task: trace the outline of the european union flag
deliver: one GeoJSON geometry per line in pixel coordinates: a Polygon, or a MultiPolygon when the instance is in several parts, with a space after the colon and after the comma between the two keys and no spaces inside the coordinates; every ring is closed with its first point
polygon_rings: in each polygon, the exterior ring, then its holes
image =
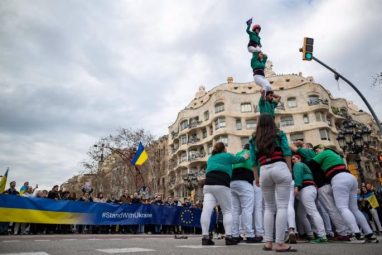
{"type": "Polygon", "coordinates": [[[131,160],[131,164],[139,166],[143,164],[148,158],[148,155],[144,147],[140,141],[138,148],[138,149],[135,154],[133,159],[131,160]]]}

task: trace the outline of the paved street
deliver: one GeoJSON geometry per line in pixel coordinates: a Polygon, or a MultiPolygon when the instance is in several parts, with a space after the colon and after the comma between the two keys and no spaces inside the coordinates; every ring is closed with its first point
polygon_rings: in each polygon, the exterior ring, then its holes
{"type": "MultiPolygon", "coordinates": [[[[187,255],[204,254],[214,255],[235,254],[245,255],[248,254],[272,254],[275,252],[263,251],[262,244],[240,244],[237,246],[225,246],[223,240],[215,240],[216,246],[205,247],[200,245],[200,236],[191,236],[187,239],[176,239],[172,236],[166,235],[68,235],[41,235],[39,236],[0,236],[0,255],[8,254],[27,255],[96,254],[145,254],[149,255],[170,254],[183,254],[187,255]]],[[[328,254],[353,255],[371,255],[382,254],[382,242],[376,244],[352,244],[340,243],[314,244],[300,243],[293,246],[299,250],[296,254],[326,255],[328,254]]]]}

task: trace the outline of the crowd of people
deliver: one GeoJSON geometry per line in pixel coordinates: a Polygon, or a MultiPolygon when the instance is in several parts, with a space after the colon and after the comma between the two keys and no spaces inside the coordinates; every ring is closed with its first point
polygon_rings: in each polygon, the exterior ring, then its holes
{"type": "Polygon", "coordinates": [[[314,145],[300,141],[290,144],[286,135],[275,121],[275,109],[282,98],[274,93],[271,86],[264,73],[267,57],[263,52],[259,34],[262,28],[257,23],[251,29],[252,17],[247,23],[247,32],[249,36],[248,50],[252,55],[251,62],[255,83],[261,87],[261,96],[258,104],[260,115],[255,131],[244,149],[235,155],[228,153],[224,143],[220,142],[215,143],[212,154],[208,159],[207,164],[205,184],[203,188],[204,198],[201,220],[202,232],[202,245],[215,245],[212,236],[209,232],[210,217],[214,207],[219,204],[222,211],[226,245],[235,245],[243,240],[241,233],[245,235],[247,243],[264,242],[263,250],[268,251],[274,250],[278,252],[297,252],[289,243],[297,243],[298,238],[314,243],[325,243],[331,240],[352,243],[379,242],[374,234],[379,234],[381,230],[379,206],[382,192],[375,192],[371,184],[359,184],[355,176],[351,174],[341,153],[333,146],[314,145]]]}
{"type": "MultiPolygon", "coordinates": [[[[17,190],[15,181],[11,181],[9,185],[9,189],[5,190],[4,195],[18,195],[28,197],[36,197],[48,199],[101,203],[108,203],[121,205],[138,204],[148,204],[170,206],[178,206],[190,208],[202,208],[202,201],[197,201],[193,202],[190,198],[186,197],[181,199],[176,196],[167,196],[164,200],[162,194],[154,194],[152,197],[142,196],[137,192],[130,195],[126,189],[118,199],[108,195],[105,197],[103,193],[99,191],[94,197],[92,190],[82,189],[82,195],[78,197],[76,193],[67,191],[60,189],[58,185],[53,186],[52,190],[38,190],[38,186],[35,187],[29,186],[29,182],[25,182],[21,188],[17,190]]],[[[81,233],[108,234],[110,233],[135,234],[198,234],[201,228],[167,225],[111,225],[106,226],[84,225],[70,225],[23,223],[0,223],[0,234],[12,234],[16,235],[33,234],[58,234],[81,233]]]]}

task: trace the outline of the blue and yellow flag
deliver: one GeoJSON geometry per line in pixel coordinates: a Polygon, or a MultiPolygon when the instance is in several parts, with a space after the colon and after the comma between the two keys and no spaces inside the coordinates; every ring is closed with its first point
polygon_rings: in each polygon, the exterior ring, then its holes
{"type": "Polygon", "coordinates": [[[0,194],[4,192],[5,190],[7,179],[9,168],[10,167],[8,167],[3,177],[1,178],[0,183],[0,194]]]}
{"type": "Polygon", "coordinates": [[[140,141],[138,148],[138,149],[135,154],[133,159],[131,160],[131,164],[139,166],[143,164],[148,158],[148,155],[141,142],[140,141]]]}
{"type": "Polygon", "coordinates": [[[376,195],[375,196],[374,192],[369,192],[371,193],[367,195],[366,198],[370,204],[373,209],[374,207],[374,209],[379,207],[379,205],[376,195]]]}

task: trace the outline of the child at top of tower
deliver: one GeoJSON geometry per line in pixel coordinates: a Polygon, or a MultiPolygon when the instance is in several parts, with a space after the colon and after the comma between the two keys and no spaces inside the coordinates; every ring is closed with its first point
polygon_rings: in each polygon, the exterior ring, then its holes
{"type": "Polygon", "coordinates": [[[252,22],[252,18],[245,23],[247,23],[247,27],[246,32],[248,33],[249,37],[248,50],[250,53],[259,52],[261,51],[261,48],[262,46],[260,41],[261,39],[259,35],[259,34],[261,30],[261,26],[258,24],[253,25],[252,30],[253,31],[250,30],[252,22]]]}

